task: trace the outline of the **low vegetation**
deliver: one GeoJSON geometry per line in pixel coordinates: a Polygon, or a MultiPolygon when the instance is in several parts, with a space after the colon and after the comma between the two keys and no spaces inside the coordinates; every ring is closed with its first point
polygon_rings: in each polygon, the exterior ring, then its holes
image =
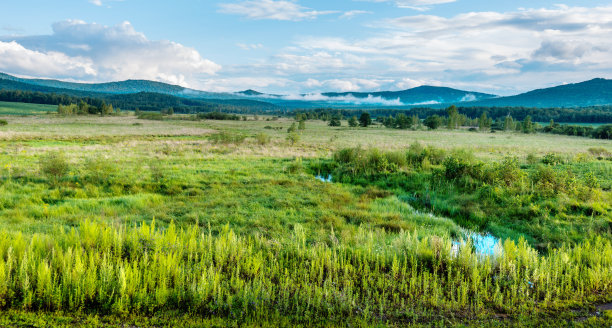
{"type": "Polygon", "coordinates": [[[68,116],[10,117],[0,134],[0,325],[59,326],[370,326],[611,326],[611,312],[599,307],[612,301],[611,145],[605,140],[522,132],[475,133],[462,130],[389,129],[376,124],[353,128],[345,121],[336,129],[321,121],[266,117],[244,120],[191,120],[192,115],[165,115],[163,120],[141,120],[125,113],[120,116],[68,116]],[[477,237],[488,233],[497,243],[484,253],[477,237]]]}

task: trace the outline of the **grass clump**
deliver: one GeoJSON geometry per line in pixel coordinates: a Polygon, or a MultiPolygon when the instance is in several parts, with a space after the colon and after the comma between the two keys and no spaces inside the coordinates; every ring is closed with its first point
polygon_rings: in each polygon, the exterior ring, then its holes
{"type": "Polygon", "coordinates": [[[268,134],[262,133],[258,133],[255,137],[256,143],[262,146],[266,145],[271,142],[271,138],[268,134]]]}
{"type": "Polygon", "coordinates": [[[43,175],[54,185],[55,185],[63,178],[67,175],[70,170],[70,165],[67,160],[65,155],[61,152],[50,152],[41,157],[39,162],[40,170],[43,175]]]}
{"type": "Polygon", "coordinates": [[[246,136],[242,134],[234,133],[224,131],[219,133],[213,134],[210,137],[211,142],[215,144],[239,144],[243,143],[246,138],[246,136]]]}

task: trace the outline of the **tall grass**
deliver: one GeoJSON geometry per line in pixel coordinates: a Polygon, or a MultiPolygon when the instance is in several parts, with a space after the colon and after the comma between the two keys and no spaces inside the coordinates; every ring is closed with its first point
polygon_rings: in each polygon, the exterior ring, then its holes
{"type": "Polygon", "coordinates": [[[365,186],[373,185],[391,191],[405,198],[413,205],[452,218],[464,227],[492,232],[502,237],[511,237],[518,240],[521,235],[542,251],[550,243],[560,246],[564,242],[581,242],[586,235],[597,235],[612,240],[610,220],[612,213],[612,194],[609,190],[612,180],[607,172],[611,166],[606,161],[591,158],[565,159],[551,152],[543,157],[540,163],[525,163],[515,156],[508,156],[498,161],[484,161],[476,159],[472,152],[462,149],[447,151],[414,143],[406,152],[384,151],[374,148],[345,148],[334,153],[333,162],[325,165],[315,163],[313,169],[317,174],[333,172],[334,180],[365,186]]]}
{"type": "Polygon", "coordinates": [[[178,310],[206,317],[222,317],[243,321],[286,317],[295,322],[314,323],[323,320],[356,320],[368,322],[419,322],[436,319],[443,315],[466,319],[491,317],[501,313],[513,316],[542,314],[550,310],[566,309],[580,304],[612,299],[612,243],[599,238],[572,248],[551,249],[548,256],[541,256],[525,242],[505,241],[496,256],[484,257],[475,253],[469,242],[454,253],[451,238],[425,237],[405,232],[392,235],[360,229],[353,239],[332,244],[309,243],[299,224],[291,236],[273,241],[259,237],[240,237],[227,227],[217,236],[195,226],[179,230],[172,224],[165,230],[156,229],[155,223],[128,228],[85,222],[78,229],[60,230],[51,236],[35,235],[28,237],[3,231],[0,236],[0,307],[4,309],[81,311],[94,310],[100,313],[124,314],[129,313],[151,314],[159,311],[178,310]]]}

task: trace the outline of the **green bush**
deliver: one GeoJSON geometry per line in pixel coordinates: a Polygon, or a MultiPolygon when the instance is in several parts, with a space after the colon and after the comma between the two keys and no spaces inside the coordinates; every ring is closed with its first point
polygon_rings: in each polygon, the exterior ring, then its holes
{"type": "Polygon", "coordinates": [[[287,167],[287,171],[292,174],[295,174],[303,171],[303,163],[301,158],[299,157],[298,157],[287,167]]]}
{"type": "Polygon", "coordinates": [[[64,154],[59,152],[49,152],[40,159],[39,163],[40,169],[42,173],[52,184],[56,184],[63,178],[67,175],[70,169],[70,166],[64,154]]]}
{"type": "Polygon", "coordinates": [[[552,153],[547,153],[542,159],[542,163],[548,165],[559,165],[564,163],[564,161],[562,157],[560,155],[552,153]]]}
{"type": "Polygon", "coordinates": [[[0,126],[4,126],[8,125],[8,121],[3,119],[0,119],[0,126]]]}
{"type": "Polygon", "coordinates": [[[294,145],[299,142],[300,138],[299,134],[296,133],[296,132],[292,132],[287,135],[286,139],[289,143],[290,145],[294,145]]]}
{"type": "Polygon", "coordinates": [[[164,115],[162,113],[156,112],[140,112],[137,117],[138,119],[149,120],[158,120],[160,121],[164,119],[164,115]]]}
{"type": "Polygon", "coordinates": [[[109,184],[111,178],[115,175],[117,171],[117,167],[109,160],[105,158],[99,157],[94,157],[86,160],[84,164],[84,169],[86,174],[86,178],[88,182],[99,185],[102,184],[109,184]]]}
{"type": "Polygon", "coordinates": [[[256,142],[260,145],[263,145],[261,146],[268,144],[269,142],[270,144],[271,138],[268,134],[262,133],[258,133],[255,137],[256,142]]]}
{"type": "Polygon", "coordinates": [[[210,137],[211,142],[215,144],[239,144],[243,143],[246,138],[246,136],[245,135],[223,131],[219,133],[213,134],[210,137]]]}

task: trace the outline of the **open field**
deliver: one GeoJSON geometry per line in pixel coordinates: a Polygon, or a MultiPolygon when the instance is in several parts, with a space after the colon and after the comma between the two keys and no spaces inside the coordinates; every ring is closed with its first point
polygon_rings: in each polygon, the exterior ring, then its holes
{"type": "Polygon", "coordinates": [[[35,313],[46,324],[95,326],[148,325],[287,326],[291,325],[348,326],[452,326],[456,325],[487,326],[542,325],[611,326],[612,313],[600,306],[612,302],[612,141],[544,134],[393,130],[377,126],[366,128],[333,128],[321,121],[309,121],[294,145],[286,140],[292,119],[235,121],[192,121],[175,119],[160,121],[143,120],[127,115],[110,117],[6,116],[9,125],[0,127],[0,325],[35,324],[35,313]],[[489,234],[501,239],[490,253],[482,254],[473,236],[489,234]],[[321,182],[316,174],[334,174],[334,183],[321,182]]]}
{"type": "Polygon", "coordinates": [[[0,101],[0,116],[5,115],[31,115],[44,114],[48,112],[54,112],[57,110],[57,106],[53,105],[29,104],[29,103],[6,102],[0,101]]]}

